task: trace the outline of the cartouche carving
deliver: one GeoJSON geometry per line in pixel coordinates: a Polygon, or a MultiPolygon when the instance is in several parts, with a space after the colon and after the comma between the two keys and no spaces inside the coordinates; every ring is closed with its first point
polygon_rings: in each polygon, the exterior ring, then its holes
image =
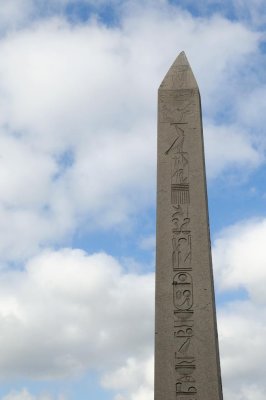
{"type": "Polygon", "coordinates": [[[188,310],[192,307],[193,303],[193,298],[192,279],[190,275],[186,272],[180,272],[175,275],[173,283],[173,292],[174,306],[179,310],[188,310]]]}

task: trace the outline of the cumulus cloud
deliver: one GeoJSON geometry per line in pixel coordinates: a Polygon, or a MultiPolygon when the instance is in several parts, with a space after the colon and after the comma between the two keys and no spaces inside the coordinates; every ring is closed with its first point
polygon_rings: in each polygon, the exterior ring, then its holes
{"type": "Polygon", "coordinates": [[[241,301],[226,307],[220,312],[219,320],[220,346],[222,355],[221,360],[223,375],[225,393],[232,394],[232,399],[239,399],[239,391],[242,395],[244,400],[249,399],[251,394],[248,390],[245,394],[246,388],[251,387],[256,388],[255,392],[259,393],[265,390],[264,362],[265,356],[264,336],[266,331],[265,311],[265,302],[263,306],[251,301],[241,301]],[[246,361],[243,364],[243,353],[246,361]]]}
{"type": "Polygon", "coordinates": [[[204,130],[205,134],[204,136],[205,142],[206,164],[207,172],[209,178],[216,178],[223,171],[237,170],[239,175],[243,174],[243,178],[247,178],[249,173],[250,172],[262,164],[264,160],[264,153],[254,142],[254,138],[248,133],[242,130],[236,125],[216,125],[207,123],[204,130]]]}
{"type": "Polygon", "coordinates": [[[63,249],[57,252],[47,251],[31,259],[23,271],[2,271],[0,278],[0,322],[1,330],[0,345],[2,352],[0,367],[2,377],[23,376],[30,378],[43,378],[51,379],[69,376],[91,369],[102,371],[120,366],[124,359],[142,356],[151,352],[153,326],[154,274],[139,275],[123,272],[122,266],[117,260],[103,253],[88,255],[80,250],[63,249]]]}
{"type": "Polygon", "coordinates": [[[27,254],[40,243],[62,238],[67,233],[75,228],[79,216],[83,216],[90,227],[99,225],[105,227],[126,221],[128,215],[153,200],[155,153],[155,126],[145,117],[135,118],[137,104],[128,100],[126,80],[130,71],[123,74],[123,56],[116,53],[121,45],[121,36],[97,25],[72,30],[71,26],[54,21],[46,25],[13,37],[2,43],[5,56],[2,66],[2,88],[5,95],[1,99],[7,113],[2,113],[2,122],[4,142],[2,159],[3,189],[2,194],[3,222],[10,219],[10,204],[16,225],[19,215],[25,215],[28,220],[37,221],[23,227],[27,231],[37,229],[36,235],[30,235],[25,247],[16,251],[15,243],[22,233],[10,224],[10,233],[4,241],[2,254],[5,258],[10,248],[14,249],[12,256],[27,254]],[[21,64],[19,68],[15,67],[17,61],[21,64]],[[7,238],[14,237],[13,243],[7,238]],[[28,191],[19,189],[27,187],[28,191]]]}
{"type": "Polygon", "coordinates": [[[226,229],[218,235],[215,241],[213,253],[218,285],[223,289],[233,289],[242,286],[247,290],[251,299],[257,302],[266,300],[265,296],[264,283],[266,276],[264,247],[264,243],[266,232],[266,219],[255,219],[242,222],[226,229]]]}
{"type": "MultiPolygon", "coordinates": [[[[59,251],[46,251],[30,260],[23,271],[1,270],[0,275],[0,324],[1,328],[0,345],[2,352],[0,367],[2,379],[21,377],[33,379],[51,379],[71,377],[96,369],[102,376],[101,382],[103,387],[116,393],[116,399],[144,400],[153,399],[153,355],[154,303],[154,273],[142,275],[125,271],[128,267],[105,253],[88,255],[82,250],[63,249],[59,251]]],[[[25,389],[19,392],[11,392],[1,400],[55,400],[47,395],[34,396],[25,389]]]]}
{"type": "Polygon", "coordinates": [[[264,340],[266,329],[266,322],[265,318],[266,312],[265,277],[265,256],[263,252],[266,232],[266,219],[254,219],[239,223],[221,232],[214,242],[213,256],[216,280],[216,284],[219,290],[230,291],[240,287],[246,291],[248,296],[247,300],[237,300],[233,302],[229,302],[220,309],[218,314],[222,369],[224,381],[224,386],[226,397],[238,400],[260,399],[265,391],[264,360],[266,355],[265,351],[264,340]]]}
{"type": "MultiPolygon", "coordinates": [[[[265,104],[266,94],[266,85],[258,83],[255,87],[251,89],[247,88],[247,91],[238,99],[237,106],[237,117],[245,129],[249,129],[250,133],[255,131],[257,137],[258,138],[254,137],[263,148],[265,148],[265,133],[264,129],[265,123],[265,114],[263,111],[263,105],[265,104]]],[[[261,66],[264,64],[264,59],[262,59],[261,66]]]]}
{"type": "Polygon", "coordinates": [[[154,397],[154,360],[152,356],[142,359],[130,358],[126,360],[125,365],[103,376],[102,381],[103,386],[109,389],[115,390],[116,392],[120,392],[115,396],[115,400],[152,400],[154,397]]]}

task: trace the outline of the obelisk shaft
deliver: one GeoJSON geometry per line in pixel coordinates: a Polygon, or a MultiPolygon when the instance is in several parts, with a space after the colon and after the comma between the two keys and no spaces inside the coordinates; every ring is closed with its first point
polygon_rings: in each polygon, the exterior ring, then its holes
{"type": "Polygon", "coordinates": [[[184,52],[182,52],[171,67],[159,88],[158,111],[158,155],[157,188],[157,223],[156,290],[155,365],[155,400],[222,400],[222,394],[213,283],[209,230],[204,155],[200,96],[197,84],[184,52]]]}

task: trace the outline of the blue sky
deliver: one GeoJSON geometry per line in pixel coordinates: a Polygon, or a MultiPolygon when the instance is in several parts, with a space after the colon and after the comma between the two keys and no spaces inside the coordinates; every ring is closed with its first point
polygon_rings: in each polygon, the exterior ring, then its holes
{"type": "Polygon", "coordinates": [[[0,0],[0,325],[0,400],[153,400],[153,353],[155,234],[157,89],[169,67],[180,51],[185,50],[200,87],[202,101],[210,219],[222,372],[225,400],[265,400],[265,369],[266,297],[264,288],[266,279],[266,258],[264,254],[266,230],[265,152],[266,148],[265,119],[266,84],[265,67],[266,60],[265,5],[262,0],[190,1],[88,0],[0,0]]]}

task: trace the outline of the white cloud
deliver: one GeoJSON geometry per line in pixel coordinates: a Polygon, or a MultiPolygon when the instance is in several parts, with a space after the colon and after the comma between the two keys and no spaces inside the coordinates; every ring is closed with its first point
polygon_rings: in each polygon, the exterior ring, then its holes
{"type": "Polygon", "coordinates": [[[226,229],[216,238],[214,245],[213,257],[217,276],[217,281],[219,286],[224,289],[234,289],[240,287],[244,287],[253,301],[260,302],[266,302],[264,284],[266,277],[264,245],[266,234],[266,219],[255,219],[242,222],[226,229]]]}
{"type": "Polygon", "coordinates": [[[244,386],[239,389],[234,390],[236,391],[227,391],[225,392],[226,398],[233,400],[255,400],[253,399],[260,400],[264,400],[265,398],[265,390],[262,386],[262,388],[258,388],[257,385],[253,384],[249,384],[247,385],[242,385],[244,386]]]}
{"type": "Polygon", "coordinates": [[[260,26],[264,24],[266,20],[265,8],[264,5],[265,5],[263,0],[250,0],[252,1],[244,0],[233,0],[228,4],[232,3],[233,7],[234,5],[234,10],[237,16],[240,17],[248,19],[254,26],[260,26]]]}
{"type": "Polygon", "coordinates": [[[73,29],[66,24],[61,25],[56,21],[42,27],[35,32],[29,31],[3,42],[2,50],[5,55],[5,60],[0,67],[0,76],[2,70],[2,88],[5,95],[2,99],[3,107],[7,110],[2,115],[2,125],[19,135],[9,140],[14,144],[3,159],[2,172],[9,176],[9,170],[12,166],[11,180],[3,176],[3,220],[10,220],[9,203],[16,202],[12,212],[14,217],[23,214],[37,223],[31,223],[32,229],[37,229],[40,234],[29,235],[30,249],[15,250],[16,233],[22,233],[10,224],[11,233],[5,238],[13,237],[14,241],[3,246],[8,249],[2,254],[5,258],[10,247],[15,246],[12,256],[28,253],[40,243],[56,237],[60,240],[69,230],[75,228],[75,217],[86,215],[85,220],[93,219],[94,225],[110,226],[127,220],[127,215],[135,211],[141,205],[149,203],[153,197],[151,191],[155,183],[154,171],[155,159],[155,128],[152,123],[138,120],[133,123],[135,103],[123,101],[127,98],[125,80],[127,76],[119,65],[123,61],[116,53],[122,39],[116,32],[112,33],[98,26],[73,29]],[[66,168],[57,160],[69,150],[73,153],[73,164],[66,168]],[[43,209],[48,210],[48,225],[46,230],[47,212],[42,213],[43,209]],[[37,165],[30,165],[31,160],[37,160],[37,165]],[[19,191],[20,186],[30,189],[19,191]],[[20,193],[18,197],[14,192],[14,188],[20,193]],[[123,95],[119,94],[119,90],[116,86],[121,88],[123,95]],[[103,65],[102,74],[98,71],[103,65]],[[53,234],[54,226],[58,227],[53,234]],[[127,120],[132,118],[132,124],[127,120]],[[37,210],[32,207],[33,202],[37,210]],[[18,62],[20,67],[16,68],[18,62]]]}
{"type": "Polygon", "coordinates": [[[221,350],[221,358],[224,386],[226,398],[237,400],[261,399],[266,388],[265,384],[264,363],[266,355],[264,341],[266,330],[266,321],[265,268],[266,258],[263,250],[265,247],[266,223],[265,219],[254,219],[239,223],[223,231],[216,239],[214,243],[213,256],[216,284],[219,290],[230,291],[241,287],[248,293],[248,299],[229,303],[221,308],[218,313],[220,346],[221,350]]]}
{"type": "Polygon", "coordinates": [[[2,31],[15,29],[19,26],[27,21],[30,17],[32,13],[33,7],[33,1],[29,0],[10,0],[6,1],[4,0],[0,0],[0,30],[2,31]]]}
{"type": "Polygon", "coordinates": [[[229,172],[233,168],[238,169],[238,174],[244,177],[248,177],[249,172],[263,163],[264,159],[264,154],[256,146],[253,142],[254,138],[250,135],[242,130],[238,126],[230,125],[215,125],[207,123],[204,130],[205,134],[206,168],[207,166],[208,177],[213,178],[217,177],[223,171],[229,172]]]}
{"type": "Polygon", "coordinates": [[[226,307],[220,311],[219,320],[219,332],[221,356],[221,363],[223,375],[224,388],[225,398],[231,398],[235,400],[247,400],[251,399],[260,400],[262,393],[265,393],[266,386],[265,385],[264,362],[266,354],[264,343],[264,338],[266,331],[265,310],[266,312],[265,303],[263,306],[255,302],[247,301],[241,301],[226,307]],[[243,356],[245,360],[243,363],[243,356]]]}
{"type": "MultiPolygon", "coordinates": [[[[254,139],[265,148],[265,115],[263,105],[264,107],[266,96],[266,88],[265,84],[258,85],[254,85],[248,92],[242,94],[245,94],[239,97],[237,105],[237,116],[242,125],[251,132],[255,136],[254,139]],[[255,134],[253,133],[255,130],[255,134]]],[[[262,66],[264,63],[264,59],[262,59],[262,66]]]]}
{"type": "Polygon", "coordinates": [[[65,397],[61,395],[55,399],[55,398],[45,394],[39,396],[35,396],[31,394],[30,393],[27,389],[24,389],[20,391],[13,391],[8,394],[0,399],[3,400],[65,400],[65,397]]]}
{"type": "MultiPolygon", "coordinates": [[[[51,379],[71,377],[89,370],[96,370],[102,374],[102,385],[107,389],[111,389],[117,393],[117,399],[145,400],[152,399],[153,391],[153,370],[154,274],[140,275],[122,272],[128,267],[122,265],[112,257],[103,253],[88,255],[80,250],[63,249],[59,251],[46,251],[29,261],[24,271],[1,270],[0,275],[0,346],[2,350],[0,369],[2,379],[20,377],[35,379],[51,379]]],[[[33,396],[26,389],[20,392],[12,392],[1,400],[50,400],[49,396],[33,396]]]]}
{"type": "Polygon", "coordinates": [[[92,368],[102,372],[120,365],[126,358],[144,356],[151,353],[153,329],[154,274],[138,275],[131,273],[123,273],[121,265],[113,258],[103,253],[89,256],[81,250],[66,249],[56,252],[46,251],[30,261],[24,271],[2,271],[0,277],[0,324],[1,328],[0,345],[2,352],[0,363],[1,377],[21,376],[52,379],[81,373],[92,368]]]}
{"type": "Polygon", "coordinates": [[[154,378],[154,360],[152,356],[144,359],[138,358],[140,359],[131,358],[127,359],[125,365],[112,372],[110,372],[103,377],[102,382],[104,387],[121,392],[115,396],[115,400],[152,400],[154,396],[153,388],[154,384],[153,380],[154,378]]]}

